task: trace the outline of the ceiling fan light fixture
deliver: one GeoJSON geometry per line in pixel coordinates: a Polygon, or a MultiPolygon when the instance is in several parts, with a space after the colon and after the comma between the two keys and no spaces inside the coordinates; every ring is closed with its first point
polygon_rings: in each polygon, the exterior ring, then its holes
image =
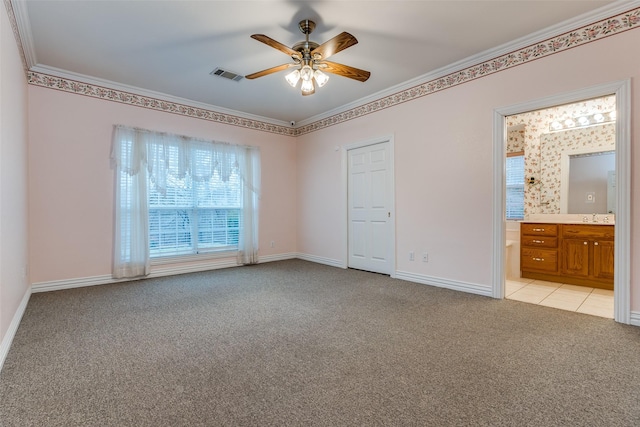
{"type": "Polygon", "coordinates": [[[297,82],[302,81],[301,89],[303,95],[310,95],[315,93],[316,87],[323,87],[330,78],[325,73],[335,74],[359,81],[364,82],[370,77],[371,72],[349,66],[326,61],[331,56],[358,43],[357,39],[351,34],[347,32],[343,32],[321,44],[309,40],[309,35],[315,28],[315,22],[306,19],[299,22],[299,29],[305,36],[305,40],[297,43],[290,47],[279,42],[263,34],[252,34],[252,38],[286,54],[292,59],[293,63],[279,65],[254,73],[246,75],[245,78],[251,80],[294,67],[294,71],[285,76],[287,83],[293,87],[297,87],[297,82]]]}
{"type": "Polygon", "coordinates": [[[321,71],[317,69],[314,73],[314,78],[318,86],[318,87],[322,87],[326,84],[329,79],[329,76],[321,71]]]}
{"type": "Polygon", "coordinates": [[[314,85],[312,80],[303,80],[302,82],[301,89],[303,93],[309,93],[314,91],[314,85]]]}
{"type": "Polygon", "coordinates": [[[304,65],[301,69],[300,72],[300,76],[303,81],[303,82],[308,81],[310,81],[313,77],[313,72],[312,68],[308,65],[304,65]]]}
{"type": "Polygon", "coordinates": [[[297,87],[296,86],[300,78],[300,70],[297,69],[290,73],[285,76],[286,81],[293,87],[297,87]]]}

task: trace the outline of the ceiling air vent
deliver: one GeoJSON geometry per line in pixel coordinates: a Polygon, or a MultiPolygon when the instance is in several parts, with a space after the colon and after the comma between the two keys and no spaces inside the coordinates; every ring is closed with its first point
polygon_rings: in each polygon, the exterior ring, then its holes
{"type": "Polygon", "coordinates": [[[235,81],[240,81],[243,77],[244,76],[219,68],[214,69],[210,74],[213,75],[218,76],[235,81]]]}

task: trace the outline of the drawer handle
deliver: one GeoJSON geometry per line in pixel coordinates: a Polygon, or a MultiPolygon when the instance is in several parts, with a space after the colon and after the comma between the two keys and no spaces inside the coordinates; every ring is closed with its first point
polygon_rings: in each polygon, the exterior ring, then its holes
{"type": "Polygon", "coordinates": [[[544,244],[543,243],[545,242],[541,240],[534,240],[531,242],[536,243],[544,244]]]}
{"type": "Polygon", "coordinates": [[[535,262],[536,261],[540,262],[544,261],[544,258],[534,258],[536,257],[532,258],[535,262]]]}
{"type": "Polygon", "coordinates": [[[543,228],[534,228],[533,231],[539,232],[543,232],[546,230],[543,228]]]}

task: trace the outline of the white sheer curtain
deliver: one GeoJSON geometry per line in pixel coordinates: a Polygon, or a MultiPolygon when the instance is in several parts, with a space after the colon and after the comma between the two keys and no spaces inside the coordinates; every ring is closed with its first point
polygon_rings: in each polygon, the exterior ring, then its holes
{"type": "Polygon", "coordinates": [[[142,276],[149,274],[150,267],[148,231],[148,213],[146,173],[143,168],[146,158],[146,143],[143,139],[145,135],[128,128],[116,127],[114,131],[111,158],[116,172],[115,199],[115,221],[114,252],[112,274],[114,278],[122,278],[142,276]]]}
{"type": "Polygon", "coordinates": [[[189,173],[194,181],[207,181],[217,172],[224,182],[228,181],[235,168],[243,183],[243,205],[239,235],[238,252],[238,264],[252,264],[258,262],[258,206],[260,187],[260,154],[258,148],[197,139],[181,136],[115,125],[114,129],[111,159],[116,172],[115,223],[113,278],[145,276],[150,272],[148,217],[147,176],[154,186],[154,190],[165,193],[168,175],[182,178],[189,173]],[[200,152],[198,156],[192,155],[196,150],[200,152]],[[203,163],[202,158],[211,159],[203,163]],[[202,156],[203,150],[208,155],[202,156]]]}
{"type": "Polygon", "coordinates": [[[243,178],[243,207],[242,224],[240,228],[239,238],[238,263],[243,264],[256,264],[258,261],[258,224],[259,220],[258,209],[258,201],[260,190],[260,152],[256,149],[247,149],[239,159],[239,166],[241,175],[243,178]]]}

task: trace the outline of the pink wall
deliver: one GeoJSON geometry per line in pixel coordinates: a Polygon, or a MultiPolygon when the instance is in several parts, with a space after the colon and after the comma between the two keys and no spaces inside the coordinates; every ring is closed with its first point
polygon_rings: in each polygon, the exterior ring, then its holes
{"type": "Polygon", "coordinates": [[[296,147],[294,138],[160,112],[34,86],[29,86],[29,130],[30,246],[31,282],[35,283],[109,275],[111,271],[113,230],[113,194],[114,178],[109,159],[113,124],[121,124],[215,140],[260,147],[262,164],[262,192],[260,210],[260,256],[291,253],[296,251],[296,147]],[[275,240],[274,249],[268,244],[275,240]]]}
{"type": "MultiPolygon", "coordinates": [[[[302,253],[338,260],[345,256],[344,239],[329,235],[326,230],[341,229],[346,211],[343,199],[340,158],[333,147],[394,134],[395,152],[396,261],[398,271],[491,287],[492,245],[493,113],[496,109],[610,82],[631,78],[635,81],[640,77],[640,56],[632,54],[640,43],[640,31],[633,30],[547,57],[353,120],[299,137],[299,185],[298,250],[302,253]],[[409,251],[429,253],[429,263],[407,261],[409,251]]],[[[640,123],[634,110],[632,122],[632,197],[631,276],[632,310],[640,310],[640,215],[640,198],[637,190],[640,186],[640,150],[636,149],[640,123]]],[[[633,83],[632,108],[640,104],[640,88],[633,83]]]]}
{"type": "MultiPolygon", "coordinates": [[[[33,283],[109,274],[111,260],[113,176],[108,159],[112,124],[117,123],[244,144],[260,144],[263,155],[263,191],[261,229],[262,255],[294,252],[338,263],[345,259],[345,209],[342,155],[335,147],[392,135],[395,143],[396,271],[491,287],[492,250],[493,114],[495,109],[618,80],[640,77],[640,57],[630,54],[640,42],[640,31],[632,30],[544,58],[294,139],[35,87],[29,87],[30,151],[30,258],[33,283]],[[407,260],[409,251],[430,253],[429,263],[407,260]],[[271,240],[277,241],[274,250],[267,246],[271,240]]],[[[632,149],[632,308],[640,311],[640,247],[640,219],[633,215],[640,208],[636,188],[640,188],[636,165],[640,165],[640,151],[632,149]]],[[[632,105],[638,104],[640,90],[633,84],[632,105]]],[[[632,120],[632,137],[638,134],[638,120],[632,120]]]]}
{"type": "MultiPolygon", "coordinates": [[[[16,42],[4,7],[0,7],[0,84],[0,270],[0,338],[3,344],[22,300],[29,291],[27,237],[27,85],[25,75],[16,42]]],[[[3,354],[0,354],[0,368],[3,361],[3,354]]]]}

